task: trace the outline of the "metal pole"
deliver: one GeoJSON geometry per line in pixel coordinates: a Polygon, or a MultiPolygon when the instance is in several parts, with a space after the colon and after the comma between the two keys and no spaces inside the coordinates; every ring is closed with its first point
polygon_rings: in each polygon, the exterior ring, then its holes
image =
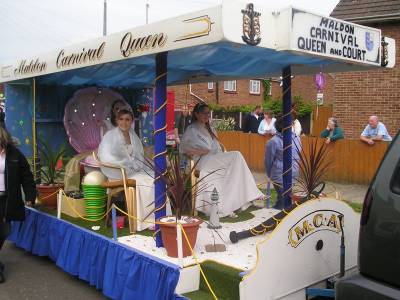
{"type": "Polygon", "coordinates": [[[103,36],[106,36],[107,34],[107,5],[106,0],[104,0],[103,18],[103,36]]]}
{"type": "Polygon", "coordinates": [[[339,220],[340,228],[341,232],[341,236],[340,253],[340,273],[339,277],[343,277],[345,274],[345,241],[343,225],[343,218],[344,216],[342,214],[338,216],[339,220]]]}
{"type": "MultiPolygon", "coordinates": [[[[155,140],[154,151],[154,162],[156,169],[155,178],[156,176],[155,185],[155,207],[158,208],[163,207],[162,209],[156,210],[155,215],[156,220],[166,215],[165,205],[164,204],[166,200],[166,185],[160,177],[166,170],[166,118],[167,84],[167,52],[156,54],[156,70],[155,93],[154,118],[154,136],[155,140]]],[[[163,245],[160,232],[158,232],[156,236],[156,247],[162,247],[163,245]]],[[[156,230],[157,232],[160,226],[156,225],[156,230]]]]}
{"type": "Polygon", "coordinates": [[[183,268],[183,250],[182,237],[182,233],[181,226],[180,224],[181,220],[177,220],[176,226],[177,232],[177,241],[178,259],[178,264],[180,268],[183,268]]]}
{"type": "Polygon", "coordinates": [[[146,24],[148,24],[148,19],[149,9],[149,5],[150,4],[146,3],[146,24]]]}
{"type": "Polygon", "coordinates": [[[284,126],[283,135],[283,191],[284,207],[287,207],[291,205],[291,201],[292,177],[292,134],[291,97],[291,70],[290,66],[283,68],[282,76],[283,110],[283,128],[284,126]]]}
{"type": "Polygon", "coordinates": [[[62,191],[61,189],[60,189],[57,195],[57,218],[60,219],[61,219],[62,203],[63,196],[62,191]]]}
{"type": "Polygon", "coordinates": [[[36,183],[40,183],[40,172],[37,167],[37,157],[38,159],[37,150],[36,127],[36,80],[34,77],[32,80],[32,135],[33,165],[33,171],[34,179],[36,183]]]}
{"type": "Polygon", "coordinates": [[[116,213],[115,204],[112,204],[112,224],[113,238],[116,242],[117,240],[117,217],[116,213]]]}
{"type": "Polygon", "coordinates": [[[270,208],[271,196],[271,184],[269,178],[268,180],[266,190],[266,197],[267,195],[266,206],[268,208],[270,208]]]}

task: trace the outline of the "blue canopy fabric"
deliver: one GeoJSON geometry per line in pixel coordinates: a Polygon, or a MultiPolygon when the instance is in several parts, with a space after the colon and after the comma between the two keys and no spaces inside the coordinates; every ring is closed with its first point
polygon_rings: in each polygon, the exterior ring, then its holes
{"type": "Polygon", "coordinates": [[[130,248],[112,240],[31,208],[26,208],[26,222],[13,222],[12,231],[9,237],[16,245],[38,256],[47,256],[51,259],[63,270],[87,282],[98,289],[102,289],[105,296],[114,299],[184,299],[174,293],[180,275],[179,267],[139,251],[130,248]]]}
{"type": "MultiPolygon", "coordinates": [[[[168,85],[174,84],[203,81],[212,81],[225,79],[250,78],[281,75],[282,69],[289,65],[294,65],[294,70],[298,69],[298,73],[302,73],[301,66],[314,67],[317,71],[323,66],[334,64],[332,60],[305,55],[301,55],[286,51],[282,52],[264,48],[224,42],[210,44],[175,50],[168,53],[168,85]]],[[[42,76],[38,78],[38,83],[46,85],[72,85],[76,86],[87,85],[93,85],[109,87],[124,87],[139,88],[152,86],[155,76],[155,55],[146,56],[128,59],[77,69],[42,76]]]]}

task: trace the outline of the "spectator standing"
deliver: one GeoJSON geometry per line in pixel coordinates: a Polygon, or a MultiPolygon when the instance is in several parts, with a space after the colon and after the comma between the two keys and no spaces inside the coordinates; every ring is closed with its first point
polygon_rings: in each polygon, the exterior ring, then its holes
{"type": "Polygon", "coordinates": [[[274,135],[276,132],[275,126],[276,118],[273,117],[273,113],[271,111],[267,111],[264,115],[264,119],[260,122],[258,129],[258,133],[262,135],[274,135]]]}
{"type": "MultiPolygon", "coordinates": [[[[284,208],[283,189],[283,138],[282,134],[283,128],[283,117],[278,118],[275,124],[276,130],[276,135],[266,143],[264,159],[265,168],[267,175],[272,182],[275,189],[277,193],[277,201],[274,208],[279,209],[284,208]]],[[[292,132],[292,179],[294,183],[296,181],[299,174],[299,167],[298,163],[299,159],[299,151],[301,151],[301,139],[292,132]]]]}
{"type": "Polygon", "coordinates": [[[257,133],[258,131],[259,125],[263,118],[262,117],[262,109],[260,105],[257,105],[254,110],[254,111],[248,114],[245,118],[243,123],[242,130],[245,133],[257,133]]]}
{"type": "Polygon", "coordinates": [[[296,109],[295,111],[293,104],[292,106],[292,132],[298,137],[300,137],[302,133],[302,127],[300,122],[297,118],[297,114],[296,109]]]}
{"type": "Polygon", "coordinates": [[[338,123],[336,118],[332,117],[328,119],[328,123],[326,129],[323,130],[320,135],[321,137],[326,139],[325,143],[328,144],[337,140],[345,138],[344,137],[343,131],[338,125],[338,123]]]}
{"type": "Polygon", "coordinates": [[[182,109],[181,113],[176,116],[174,126],[174,130],[175,140],[178,145],[180,144],[180,139],[183,135],[186,129],[191,123],[191,115],[190,117],[188,106],[187,107],[186,105],[182,107],[182,109]]]}
{"type": "MultiPolygon", "coordinates": [[[[37,193],[35,183],[28,163],[24,155],[14,146],[11,138],[7,131],[2,127],[0,125],[0,251],[10,231],[10,221],[24,221],[25,217],[25,212],[24,203],[21,191],[21,186],[24,193],[25,202],[30,205],[34,205],[37,193]]],[[[4,266],[0,261],[0,283],[5,282],[4,271],[4,266]]]]}
{"type": "Polygon", "coordinates": [[[377,116],[373,115],[369,117],[369,123],[365,128],[361,134],[360,139],[364,142],[370,145],[374,145],[376,141],[392,141],[392,137],[389,134],[385,126],[382,122],[379,122],[379,120],[377,116]]]}
{"type": "Polygon", "coordinates": [[[0,126],[4,128],[5,128],[5,118],[4,103],[1,103],[0,106],[0,126]]]}

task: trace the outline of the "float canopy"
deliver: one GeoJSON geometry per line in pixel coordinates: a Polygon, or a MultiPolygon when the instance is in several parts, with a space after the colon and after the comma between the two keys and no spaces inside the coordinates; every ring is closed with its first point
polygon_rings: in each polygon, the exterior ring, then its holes
{"type": "Polygon", "coordinates": [[[152,86],[155,78],[155,57],[157,53],[168,51],[168,84],[173,84],[230,79],[266,77],[280,75],[284,67],[291,66],[292,74],[309,74],[361,70],[369,68],[393,67],[395,62],[395,44],[393,39],[385,38],[386,48],[382,47],[380,30],[310,13],[291,7],[274,12],[262,7],[230,2],[214,7],[91,40],[43,54],[27,53],[26,57],[0,64],[0,82],[8,82],[26,78],[37,77],[38,84],[55,85],[89,85],[139,88],[152,86]]]}

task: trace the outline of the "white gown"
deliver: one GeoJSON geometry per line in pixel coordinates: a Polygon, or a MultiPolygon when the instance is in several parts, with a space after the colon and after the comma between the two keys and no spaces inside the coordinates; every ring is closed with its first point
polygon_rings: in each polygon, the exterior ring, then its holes
{"type": "Polygon", "coordinates": [[[185,154],[188,149],[206,149],[210,151],[208,154],[201,157],[197,156],[193,157],[195,161],[199,160],[197,167],[200,171],[200,179],[207,176],[200,184],[200,189],[205,188],[196,198],[196,209],[209,215],[210,211],[210,201],[211,193],[215,186],[219,195],[218,212],[220,217],[228,216],[236,210],[248,203],[263,196],[256,184],[253,176],[240,152],[236,151],[222,152],[218,139],[212,139],[206,128],[197,122],[190,125],[185,132],[180,147],[180,151],[185,154]],[[208,176],[206,174],[217,171],[208,176]]]}
{"type": "MultiPolygon", "coordinates": [[[[140,219],[144,219],[154,208],[154,180],[150,175],[150,170],[145,169],[143,147],[140,140],[133,130],[134,129],[130,129],[130,136],[131,144],[126,144],[121,130],[117,126],[117,128],[112,129],[105,134],[99,146],[98,153],[100,161],[124,167],[127,177],[136,180],[137,217],[140,219]]],[[[102,172],[111,180],[114,179],[121,179],[122,175],[120,170],[105,167],[101,167],[102,172]]],[[[137,222],[138,231],[140,231],[150,227],[150,223],[137,222]]],[[[145,220],[150,221],[154,221],[154,212],[145,220]]]]}

